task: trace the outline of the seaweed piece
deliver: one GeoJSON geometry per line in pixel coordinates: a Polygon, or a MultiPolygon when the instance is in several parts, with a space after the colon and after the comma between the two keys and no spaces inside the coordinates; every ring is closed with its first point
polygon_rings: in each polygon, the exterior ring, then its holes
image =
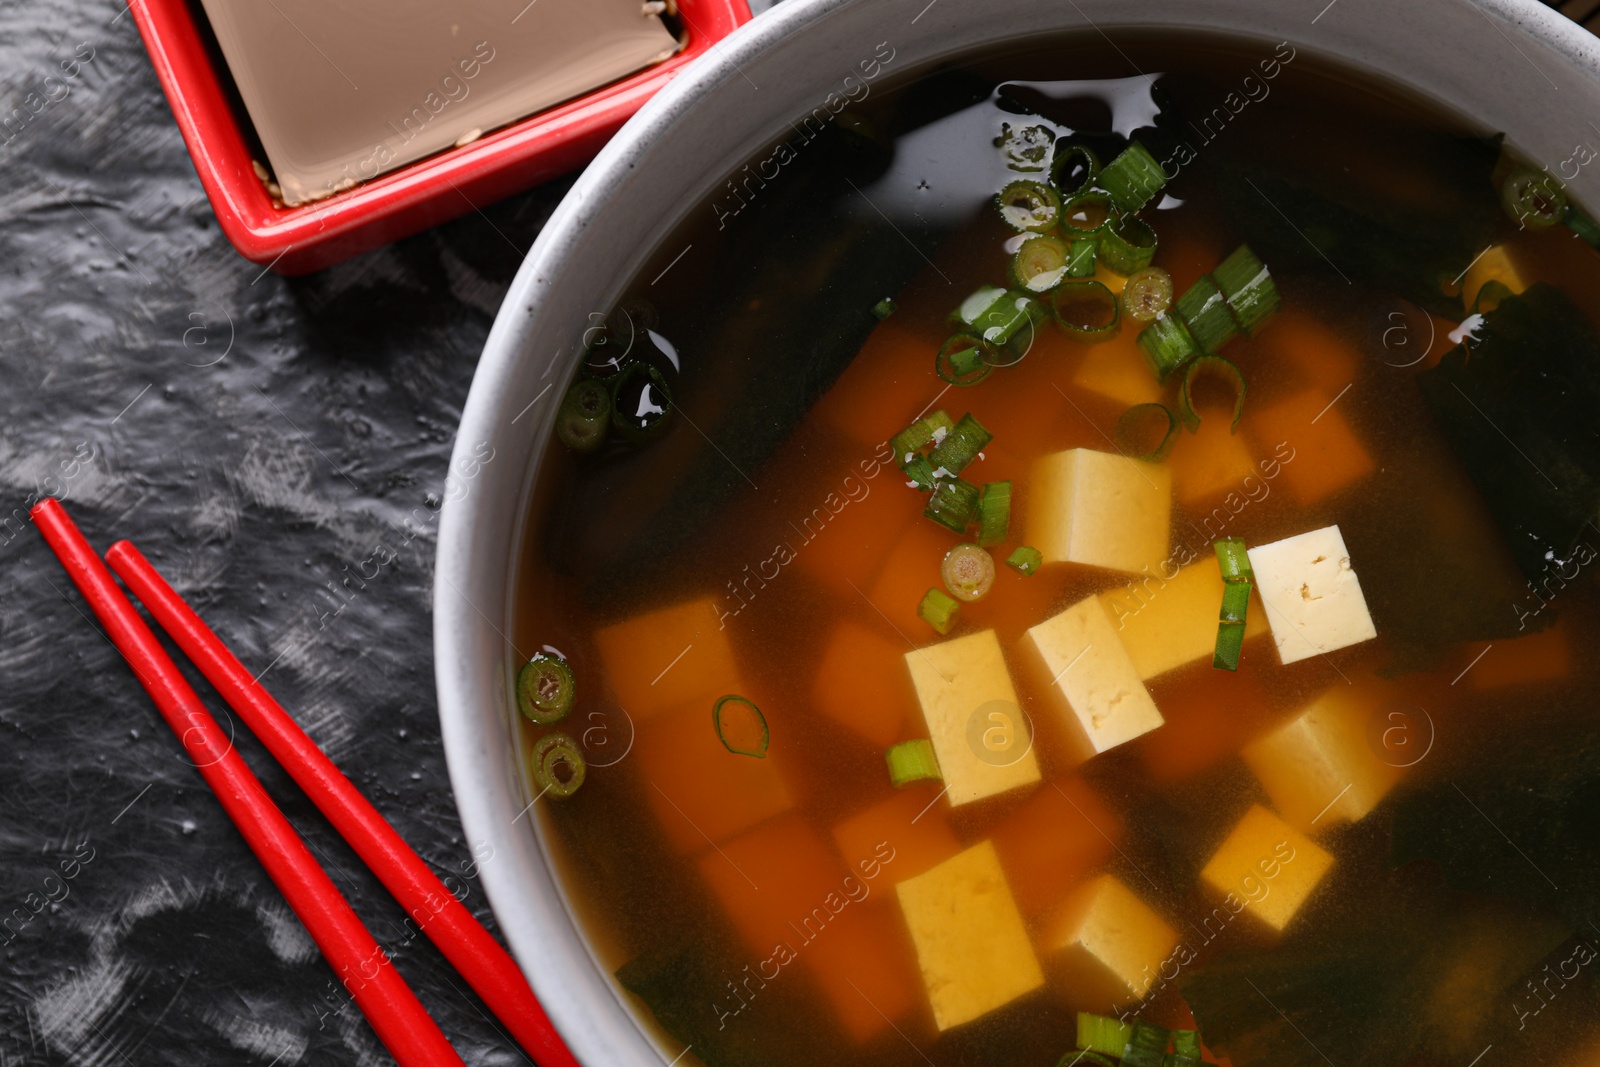
{"type": "Polygon", "coordinates": [[[1469,350],[1461,346],[1446,355],[1436,367],[1418,373],[1417,382],[1437,422],[1484,499],[1514,559],[1543,601],[1576,577],[1578,568],[1594,560],[1600,535],[1593,524],[1600,511],[1600,339],[1572,300],[1549,285],[1538,283],[1520,296],[1509,297],[1483,319],[1469,350]]]}

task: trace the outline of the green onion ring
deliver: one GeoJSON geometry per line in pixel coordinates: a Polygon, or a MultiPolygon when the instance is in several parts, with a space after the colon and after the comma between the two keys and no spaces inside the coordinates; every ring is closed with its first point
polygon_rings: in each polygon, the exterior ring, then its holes
{"type": "Polygon", "coordinates": [[[1095,279],[1072,279],[1061,283],[1049,295],[1050,310],[1060,327],[1076,340],[1089,344],[1104,342],[1116,336],[1120,327],[1120,312],[1118,299],[1105,285],[1095,279]]]}
{"type": "Polygon", "coordinates": [[[1051,180],[1063,196],[1070,197],[1088,190],[1101,171],[1101,163],[1096,153],[1084,144],[1069,144],[1064,148],[1059,141],[1056,146],[1056,153],[1051,165],[1051,180]],[[1070,188],[1065,181],[1077,167],[1082,167],[1082,178],[1070,188]]]}
{"type": "Polygon", "coordinates": [[[1115,201],[1107,194],[1096,190],[1071,196],[1059,209],[1059,218],[1063,234],[1074,238],[1101,234],[1119,214],[1115,201]]]}
{"type": "Polygon", "coordinates": [[[541,725],[553,725],[567,716],[575,700],[575,678],[569,664],[559,656],[541,652],[531,657],[518,672],[516,687],[517,703],[522,714],[532,722],[541,725]]]}
{"type": "Polygon", "coordinates": [[[713,724],[720,741],[731,753],[765,759],[770,743],[770,729],[760,709],[749,699],[736,695],[726,695],[717,700],[713,707],[713,724]],[[741,727],[747,730],[759,729],[759,735],[746,747],[736,734],[729,736],[741,727]]]}
{"type": "Polygon", "coordinates": [[[940,379],[951,385],[966,387],[978,384],[988,376],[997,362],[997,353],[994,346],[983,340],[969,335],[957,334],[947,340],[936,355],[935,371],[940,379]]]}
{"type": "Polygon", "coordinates": [[[558,731],[546,735],[538,740],[533,747],[531,762],[532,774],[542,793],[558,799],[569,798],[581,787],[586,777],[586,763],[577,745],[569,735],[558,731]],[[561,774],[562,767],[566,767],[566,777],[561,774]]]}
{"type": "Polygon", "coordinates": [[[1568,201],[1565,191],[1554,177],[1543,171],[1520,166],[1508,175],[1501,188],[1501,201],[1509,217],[1519,225],[1538,230],[1551,228],[1565,218],[1568,201]]]}
{"type": "Polygon", "coordinates": [[[1223,357],[1211,355],[1200,355],[1190,362],[1184,374],[1179,401],[1179,415],[1185,426],[1192,433],[1197,432],[1201,420],[1192,403],[1192,391],[1196,380],[1203,375],[1220,376],[1234,386],[1236,394],[1233,417],[1229,433],[1236,432],[1242,414],[1247,388],[1243,374],[1237,365],[1223,357]]]}
{"type": "Polygon", "coordinates": [[[1178,418],[1166,406],[1158,403],[1145,403],[1129,408],[1119,419],[1113,434],[1118,452],[1128,457],[1152,462],[1161,462],[1169,454],[1179,434],[1178,418]],[[1162,422],[1160,441],[1152,448],[1146,446],[1150,435],[1146,427],[1157,425],[1151,421],[1158,417],[1162,422]]]}
{"type": "Polygon", "coordinates": [[[1009,183],[998,193],[996,203],[1001,215],[1008,225],[1020,232],[1043,233],[1055,228],[1062,211],[1061,200],[1055,189],[1048,185],[1036,181],[1022,180],[1009,183]]]}

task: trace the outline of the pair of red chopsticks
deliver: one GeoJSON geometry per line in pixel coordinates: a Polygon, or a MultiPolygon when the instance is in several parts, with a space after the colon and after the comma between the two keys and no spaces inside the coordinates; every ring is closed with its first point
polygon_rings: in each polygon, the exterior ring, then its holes
{"type": "Polygon", "coordinates": [[[400,1067],[465,1065],[383,951],[242,759],[107,569],[107,563],[310,798],[540,1067],[578,1067],[512,959],[129,541],[112,544],[103,563],[58,501],[49,498],[34,506],[30,516],[225,809],[400,1067]]]}

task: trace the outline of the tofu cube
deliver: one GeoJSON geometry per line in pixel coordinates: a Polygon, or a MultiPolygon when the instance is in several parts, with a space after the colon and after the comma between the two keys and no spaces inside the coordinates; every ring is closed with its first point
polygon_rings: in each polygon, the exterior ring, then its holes
{"type": "Polygon", "coordinates": [[[1247,911],[1278,932],[1286,928],[1334,863],[1333,857],[1259,804],[1253,805],[1202,870],[1201,880],[1223,897],[1231,912],[1247,911]]]}
{"type": "Polygon", "coordinates": [[[1179,940],[1177,932],[1115,876],[1102,875],[1079,887],[1048,927],[1042,945],[1054,980],[1074,1006],[1102,1010],[1140,1000],[1148,991],[1179,940]]]}
{"type": "Polygon", "coordinates": [[[879,749],[887,747],[903,737],[910,715],[912,693],[898,667],[905,645],[859,623],[847,620],[840,624],[829,639],[816,672],[812,693],[817,709],[879,749]]]}
{"type": "Polygon", "coordinates": [[[1087,746],[1082,756],[1102,753],[1159,727],[1164,722],[1099,597],[1090,596],[1024,633],[1022,651],[1049,703],[1069,727],[1087,746]]]}
{"type": "Polygon", "coordinates": [[[1380,758],[1368,729],[1373,713],[1381,709],[1382,699],[1371,687],[1340,684],[1325,692],[1290,721],[1244,748],[1241,753],[1286,822],[1306,833],[1337,823],[1358,821],[1372,811],[1399,778],[1401,770],[1380,758]]]}
{"type": "Polygon", "coordinates": [[[1068,894],[1089,872],[1111,858],[1123,833],[1122,821],[1081,777],[1069,776],[1051,781],[994,825],[992,839],[1021,910],[1029,916],[1059,908],[1068,894]]]}
{"type": "Polygon", "coordinates": [[[1250,549],[1248,555],[1257,580],[1256,584],[1282,663],[1287,664],[1361,643],[1376,637],[1376,631],[1339,528],[1335,525],[1250,549]]]}
{"type": "MultiPolygon", "coordinates": [[[[1141,679],[1147,680],[1197,660],[1208,659],[1214,654],[1220,610],[1225,586],[1215,554],[1208,549],[1205,556],[1179,571],[1168,581],[1155,574],[1147,575],[1122,588],[1101,594],[1101,600],[1141,679]]],[[[1267,632],[1267,616],[1258,598],[1252,597],[1246,617],[1245,639],[1267,632]]]]}
{"type": "Polygon", "coordinates": [[[1164,392],[1150,372],[1136,343],[1137,331],[1125,329],[1110,341],[1086,348],[1071,381],[1075,386],[1103,397],[1125,407],[1160,401],[1164,392]]]}
{"type": "Polygon", "coordinates": [[[1342,414],[1341,386],[1327,390],[1311,388],[1269,408],[1256,411],[1246,421],[1258,455],[1273,457],[1291,496],[1304,505],[1316,503],[1357,483],[1377,469],[1375,463],[1342,414]]]}
{"type": "Polygon", "coordinates": [[[1028,730],[995,632],[987,630],[906,653],[905,658],[952,806],[959,806],[1040,781],[1041,776],[1028,730]]]}
{"type": "Polygon", "coordinates": [[[1034,463],[1028,483],[1027,543],[1039,549],[1046,563],[1070,562],[1135,573],[1146,567],[1155,568],[1168,555],[1171,515],[1171,474],[1166,467],[1080,447],[1044,456],[1034,463]]]}
{"type": "Polygon", "coordinates": [[[637,722],[680,707],[694,699],[737,692],[735,659],[716,598],[706,597],[642,615],[601,629],[594,635],[607,681],[628,715],[637,722]]]}
{"type": "Polygon", "coordinates": [[[962,848],[950,826],[947,808],[930,805],[930,797],[922,790],[896,791],[892,796],[834,825],[833,837],[841,855],[852,868],[860,866],[864,874],[880,862],[891,885],[919,875],[958,854],[962,848]],[[892,857],[886,864],[881,862],[884,855],[892,857]]]}
{"type": "Polygon", "coordinates": [[[1044,985],[1044,976],[991,842],[984,841],[921,875],[898,884],[895,889],[911,936],[937,1027],[941,1032],[978,1018],[1044,985]]]}
{"type": "MultiPolygon", "coordinates": [[[[1229,492],[1244,500],[1253,486],[1261,482],[1255,458],[1244,436],[1230,431],[1231,409],[1210,408],[1202,412],[1203,419],[1194,436],[1175,449],[1166,464],[1171,467],[1175,497],[1186,505],[1207,502],[1229,492]]],[[[1236,506],[1227,501],[1224,506],[1236,506]]]]}

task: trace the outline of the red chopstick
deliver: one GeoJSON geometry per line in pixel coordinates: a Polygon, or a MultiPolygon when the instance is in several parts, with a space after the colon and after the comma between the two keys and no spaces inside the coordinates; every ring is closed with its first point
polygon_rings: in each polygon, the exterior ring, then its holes
{"type": "Polygon", "coordinates": [[[244,762],[61,505],[48,498],[31,509],[33,521],[106,630],[228,814],[344,984],[384,1045],[402,1067],[466,1066],[383,951],[244,762]]]}
{"type": "Polygon", "coordinates": [[[319,809],[541,1067],[578,1067],[511,957],[432,872],[400,836],[157,571],[131,542],[115,542],[105,555],[110,566],[319,809]]]}

